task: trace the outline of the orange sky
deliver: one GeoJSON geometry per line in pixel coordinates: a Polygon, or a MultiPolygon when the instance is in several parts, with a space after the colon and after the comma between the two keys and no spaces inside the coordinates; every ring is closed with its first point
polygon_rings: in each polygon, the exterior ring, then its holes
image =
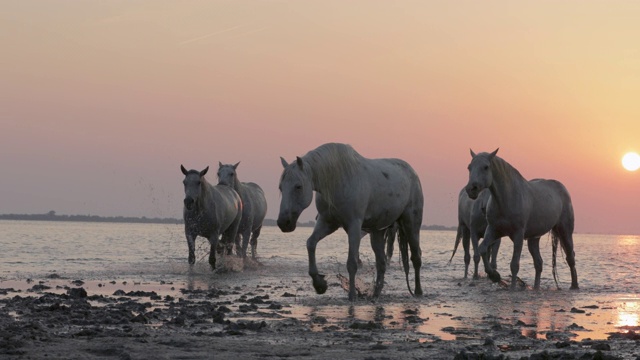
{"type": "MultiPolygon", "coordinates": [[[[565,184],[573,197],[577,232],[640,234],[640,171],[631,173],[621,169],[620,158],[627,151],[640,151],[640,30],[638,2],[583,1],[579,2],[523,1],[518,2],[372,1],[167,1],[161,0],[115,1],[36,0],[3,2],[0,8],[0,168],[0,213],[46,213],[180,217],[183,195],[179,165],[196,169],[240,161],[239,179],[259,183],[266,191],[270,218],[276,218],[280,200],[276,186],[281,172],[280,155],[289,160],[331,140],[348,143],[366,157],[403,157],[420,175],[425,195],[425,224],[457,224],[457,194],[466,181],[470,147],[479,152],[500,148],[499,154],[528,177],[556,178],[565,184]]],[[[303,222],[316,217],[313,206],[302,215],[303,222]]]]}

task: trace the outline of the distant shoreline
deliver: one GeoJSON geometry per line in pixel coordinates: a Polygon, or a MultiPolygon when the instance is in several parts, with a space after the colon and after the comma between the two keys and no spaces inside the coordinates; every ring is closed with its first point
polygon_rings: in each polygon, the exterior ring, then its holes
{"type": "MultiPolygon", "coordinates": [[[[93,215],[58,215],[53,211],[43,214],[0,214],[0,220],[40,221],[62,221],[85,222],[120,223],[178,224],[184,224],[183,219],[171,218],[162,218],[156,217],[152,218],[142,217],[131,217],[117,216],[109,217],[93,215]]],[[[421,229],[426,230],[457,231],[456,227],[450,227],[439,225],[422,225],[421,229]]],[[[277,226],[276,220],[270,219],[265,219],[262,225],[269,226],[277,226]]],[[[313,227],[315,224],[314,220],[303,223],[299,223],[298,226],[305,227],[313,227]]]]}

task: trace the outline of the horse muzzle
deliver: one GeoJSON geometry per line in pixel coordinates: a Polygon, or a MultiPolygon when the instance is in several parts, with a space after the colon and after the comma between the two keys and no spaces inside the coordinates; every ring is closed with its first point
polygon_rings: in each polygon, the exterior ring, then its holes
{"type": "Polygon", "coordinates": [[[281,216],[283,215],[279,216],[277,220],[277,224],[281,231],[287,233],[287,232],[291,232],[295,230],[297,225],[297,216],[281,216]]]}
{"type": "Polygon", "coordinates": [[[195,202],[193,198],[188,197],[184,199],[184,206],[187,210],[191,210],[194,208],[195,202]]]}
{"type": "Polygon", "coordinates": [[[477,199],[478,196],[480,191],[479,186],[476,184],[469,184],[471,185],[467,185],[465,189],[467,194],[469,197],[470,198],[474,200],[477,199]]]}

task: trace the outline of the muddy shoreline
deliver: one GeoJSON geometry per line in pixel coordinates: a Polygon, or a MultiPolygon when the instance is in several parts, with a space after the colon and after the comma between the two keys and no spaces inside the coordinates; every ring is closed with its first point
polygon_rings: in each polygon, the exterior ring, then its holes
{"type": "MultiPolygon", "coordinates": [[[[203,270],[185,278],[168,277],[164,279],[73,279],[54,273],[40,279],[6,280],[0,282],[0,357],[10,359],[85,359],[89,358],[140,359],[210,358],[219,359],[289,358],[322,359],[348,358],[354,359],[419,358],[442,359],[506,358],[515,359],[637,359],[640,355],[640,336],[635,328],[619,328],[606,333],[594,331],[616,305],[567,290],[534,292],[528,289],[514,292],[506,291],[484,278],[477,281],[454,279],[435,287],[425,286],[427,294],[419,299],[408,296],[400,269],[390,271],[381,297],[375,301],[364,297],[350,304],[337,276],[330,277],[328,294],[316,295],[304,273],[304,264],[295,264],[296,276],[292,276],[291,263],[281,265],[277,258],[249,270],[211,274],[203,270]]],[[[365,268],[358,276],[365,279],[371,274],[365,268]]]]}

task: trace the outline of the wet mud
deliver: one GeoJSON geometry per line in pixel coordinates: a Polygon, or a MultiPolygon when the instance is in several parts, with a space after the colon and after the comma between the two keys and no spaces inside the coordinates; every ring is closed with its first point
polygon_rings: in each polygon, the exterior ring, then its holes
{"type": "MultiPolygon", "coordinates": [[[[405,287],[404,276],[398,268],[390,272],[382,296],[374,300],[364,294],[357,302],[348,302],[343,287],[344,273],[329,277],[329,289],[325,295],[315,295],[302,263],[278,265],[277,258],[265,265],[258,263],[242,271],[196,272],[186,276],[169,276],[165,279],[72,279],[56,273],[41,279],[27,279],[0,282],[0,357],[8,359],[85,359],[89,358],[138,359],[148,358],[163,359],[188,358],[241,359],[281,358],[330,359],[342,358],[357,359],[423,358],[434,359],[637,359],[640,355],[640,330],[635,326],[616,326],[610,313],[620,310],[620,303],[586,296],[567,290],[546,290],[535,292],[525,286],[517,291],[509,291],[485,278],[476,281],[453,279],[435,287],[424,286],[428,293],[422,298],[411,298],[405,287]]],[[[364,270],[358,275],[366,280],[371,274],[364,270]]]]}

